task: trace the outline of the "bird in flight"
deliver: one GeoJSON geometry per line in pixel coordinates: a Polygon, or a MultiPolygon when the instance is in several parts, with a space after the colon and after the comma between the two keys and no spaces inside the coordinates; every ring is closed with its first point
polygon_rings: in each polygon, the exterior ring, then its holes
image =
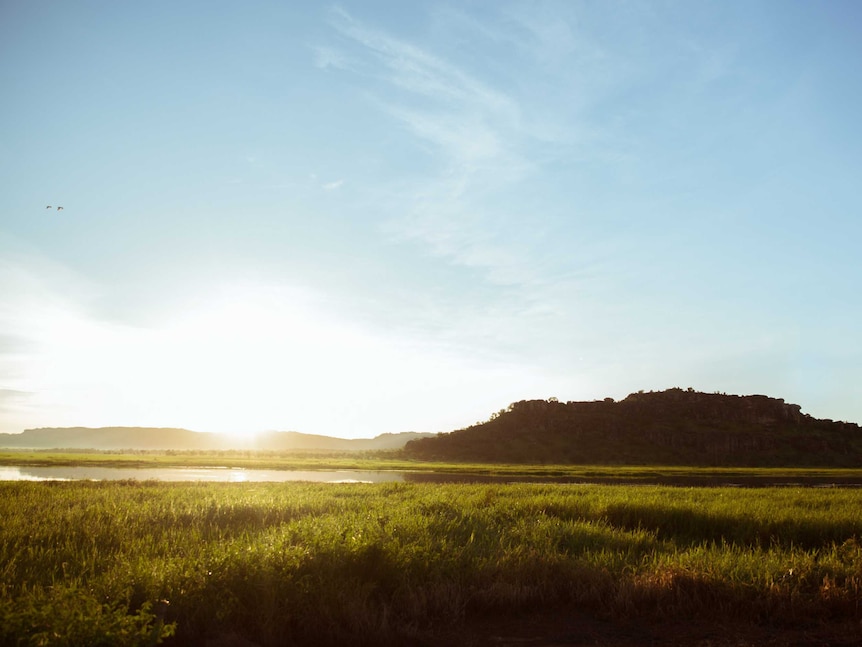
{"type": "Polygon", "coordinates": [[[63,207],[62,206],[58,206],[57,208],[58,212],[59,210],[63,210],[63,207]]]}
{"type": "Polygon", "coordinates": [[[46,209],[52,209],[52,207],[53,206],[50,205],[46,206],[46,209]]]}

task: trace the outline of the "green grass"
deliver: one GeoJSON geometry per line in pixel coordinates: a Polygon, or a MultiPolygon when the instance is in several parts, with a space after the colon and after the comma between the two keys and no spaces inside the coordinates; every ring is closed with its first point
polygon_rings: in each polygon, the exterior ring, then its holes
{"type": "Polygon", "coordinates": [[[207,638],[235,634],[262,645],[397,644],[486,614],[511,614],[542,607],[571,606],[609,618],[687,617],[788,623],[862,619],[862,491],[851,489],[687,489],[652,486],[340,484],[170,484],[151,482],[0,483],[0,644],[16,645],[203,644],[207,638]]]}

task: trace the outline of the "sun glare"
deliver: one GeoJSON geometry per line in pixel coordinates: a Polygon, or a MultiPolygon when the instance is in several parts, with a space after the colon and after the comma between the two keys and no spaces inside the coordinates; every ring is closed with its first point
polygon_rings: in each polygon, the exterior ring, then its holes
{"type": "Polygon", "coordinates": [[[307,393],[309,385],[323,389],[326,376],[334,372],[333,358],[347,347],[357,347],[355,336],[327,322],[324,317],[312,309],[303,293],[244,286],[226,289],[158,327],[144,329],[94,320],[70,309],[36,313],[31,329],[40,351],[28,379],[41,395],[52,419],[59,417],[90,426],[126,425],[145,426],[182,426],[190,429],[222,433],[246,444],[253,442],[255,435],[279,420],[290,426],[297,393],[307,393]]]}
{"type": "Polygon", "coordinates": [[[258,440],[262,432],[254,430],[241,430],[243,431],[219,432],[220,443],[227,448],[234,449],[242,449],[253,450],[258,448],[258,440]]]}
{"type": "Polygon", "coordinates": [[[224,434],[226,442],[241,448],[254,448],[258,435],[266,431],[297,431],[343,437],[371,436],[386,432],[448,430],[478,418],[462,418],[468,408],[479,416],[505,405],[507,394],[523,393],[525,383],[536,385],[528,370],[474,365],[462,357],[444,353],[437,348],[387,337],[344,320],[323,308],[310,292],[244,284],[221,289],[157,325],[145,328],[98,320],[67,306],[33,317],[34,352],[27,379],[17,387],[37,394],[30,405],[38,426],[115,426],[176,427],[224,434]],[[416,420],[441,419],[437,401],[450,401],[446,414],[453,420],[431,429],[417,427],[416,420]]]}
{"type": "Polygon", "coordinates": [[[53,426],[58,418],[71,425],[102,426],[174,426],[222,434],[243,445],[251,445],[263,430],[317,429],[313,432],[349,433],[349,429],[332,428],[337,420],[349,422],[362,413],[363,406],[352,401],[366,396],[368,389],[391,380],[386,374],[393,372],[392,349],[379,340],[335,320],[313,304],[311,296],[303,291],[244,285],[221,289],[160,326],[145,329],[98,321],[68,309],[40,317],[38,333],[41,359],[32,377],[44,399],[45,423],[53,426]]]}

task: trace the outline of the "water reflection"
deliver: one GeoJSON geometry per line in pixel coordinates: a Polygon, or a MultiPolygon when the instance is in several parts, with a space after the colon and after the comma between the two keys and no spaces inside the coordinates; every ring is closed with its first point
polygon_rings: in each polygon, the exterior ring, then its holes
{"type": "Polygon", "coordinates": [[[581,484],[660,485],[690,487],[862,487],[862,477],[796,476],[790,477],[760,476],[652,476],[648,478],[533,476],[492,475],[463,473],[343,470],[326,471],[195,467],[170,467],[148,468],[81,466],[0,466],[0,481],[151,480],[171,482],[229,482],[236,483],[287,482],[364,483],[404,482],[409,483],[548,483],[581,484]]]}
{"type": "Polygon", "coordinates": [[[12,481],[85,480],[151,480],[183,482],[280,482],[303,481],[336,483],[347,482],[365,483],[404,482],[403,474],[398,472],[341,470],[337,471],[308,471],[230,468],[197,468],[175,467],[151,468],[129,468],[86,466],[0,466],[0,480],[12,481]]]}

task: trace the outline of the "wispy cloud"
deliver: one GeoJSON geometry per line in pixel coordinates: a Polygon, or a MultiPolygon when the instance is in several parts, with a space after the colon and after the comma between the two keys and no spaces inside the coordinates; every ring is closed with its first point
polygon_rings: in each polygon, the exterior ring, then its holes
{"type": "Polygon", "coordinates": [[[321,185],[322,188],[327,191],[333,191],[339,189],[344,183],[344,179],[339,179],[339,180],[328,182],[321,185]]]}
{"type": "Polygon", "coordinates": [[[429,50],[367,25],[341,8],[332,9],[332,24],[339,33],[353,42],[356,48],[355,56],[364,59],[363,71],[383,84],[373,99],[383,112],[405,127],[436,156],[439,165],[436,177],[419,179],[403,193],[402,210],[384,224],[384,231],[398,239],[423,242],[433,254],[450,259],[455,264],[487,269],[489,279],[499,280],[500,274],[515,274],[509,270],[517,254],[489,236],[488,211],[478,207],[477,195],[516,182],[529,172],[530,164],[518,149],[522,138],[520,108],[513,98],[429,50]]]}
{"type": "MultiPolygon", "coordinates": [[[[555,27],[551,14],[528,22],[500,13],[479,25],[471,19],[460,20],[452,40],[427,34],[408,40],[367,24],[342,9],[334,9],[330,19],[342,45],[348,49],[372,104],[412,136],[417,149],[432,165],[420,175],[399,177],[379,203],[387,205],[379,227],[390,241],[410,245],[454,269],[461,281],[458,291],[441,292],[434,304],[423,311],[428,331],[449,330],[470,350],[509,351],[520,357],[536,357],[546,348],[572,344],[599,289],[604,259],[586,241],[556,240],[557,235],[570,236],[571,222],[558,226],[578,205],[567,205],[567,213],[547,213],[543,191],[550,181],[542,176],[549,166],[558,174],[560,157],[582,162],[593,154],[609,154],[591,141],[587,152],[584,145],[586,126],[580,123],[577,106],[561,99],[568,89],[546,87],[542,78],[535,82],[538,96],[530,96],[536,74],[552,63],[556,71],[565,66],[554,56],[566,57],[580,46],[564,17],[555,27]],[[504,61],[522,66],[516,71],[473,59],[459,46],[477,35],[506,50],[504,61]],[[533,331],[554,329],[560,337],[559,345],[533,335],[533,331]],[[467,305],[454,293],[469,290],[473,300],[467,305]],[[552,106],[543,104],[542,93],[553,97],[552,106]]],[[[436,24],[436,33],[451,33],[446,24],[436,24]]],[[[580,55],[600,56],[590,45],[580,55]]]]}
{"type": "Polygon", "coordinates": [[[316,47],[313,49],[315,66],[321,69],[333,68],[345,70],[350,69],[350,62],[347,56],[338,49],[330,47],[316,47]]]}
{"type": "Polygon", "coordinates": [[[437,148],[443,156],[444,169],[463,167],[463,171],[474,170],[476,163],[482,160],[498,165],[503,158],[516,165],[523,165],[516,152],[520,131],[520,108],[513,98],[480,80],[456,65],[418,46],[367,26],[343,10],[337,9],[333,11],[333,23],[338,31],[359,46],[359,55],[364,55],[368,64],[364,69],[385,84],[376,100],[382,109],[409,128],[416,136],[437,148]]]}
{"type": "Polygon", "coordinates": [[[479,115],[436,113],[393,105],[389,105],[384,108],[393,116],[408,126],[415,135],[433,144],[446,154],[450,162],[462,165],[472,165],[482,161],[491,161],[506,155],[506,148],[498,131],[479,115]]]}
{"type": "Polygon", "coordinates": [[[374,55],[382,65],[388,80],[396,86],[408,92],[418,94],[435,102],[450,102],[462,108],[466,105],[475,105],[517,119],[517,105],[504,93],[498,91],[467,73],[458,67],[416,45],[392,36],[382,31],[367,26],[342,9],[334,8],[332,14],[335,28],[374,55]]]}

